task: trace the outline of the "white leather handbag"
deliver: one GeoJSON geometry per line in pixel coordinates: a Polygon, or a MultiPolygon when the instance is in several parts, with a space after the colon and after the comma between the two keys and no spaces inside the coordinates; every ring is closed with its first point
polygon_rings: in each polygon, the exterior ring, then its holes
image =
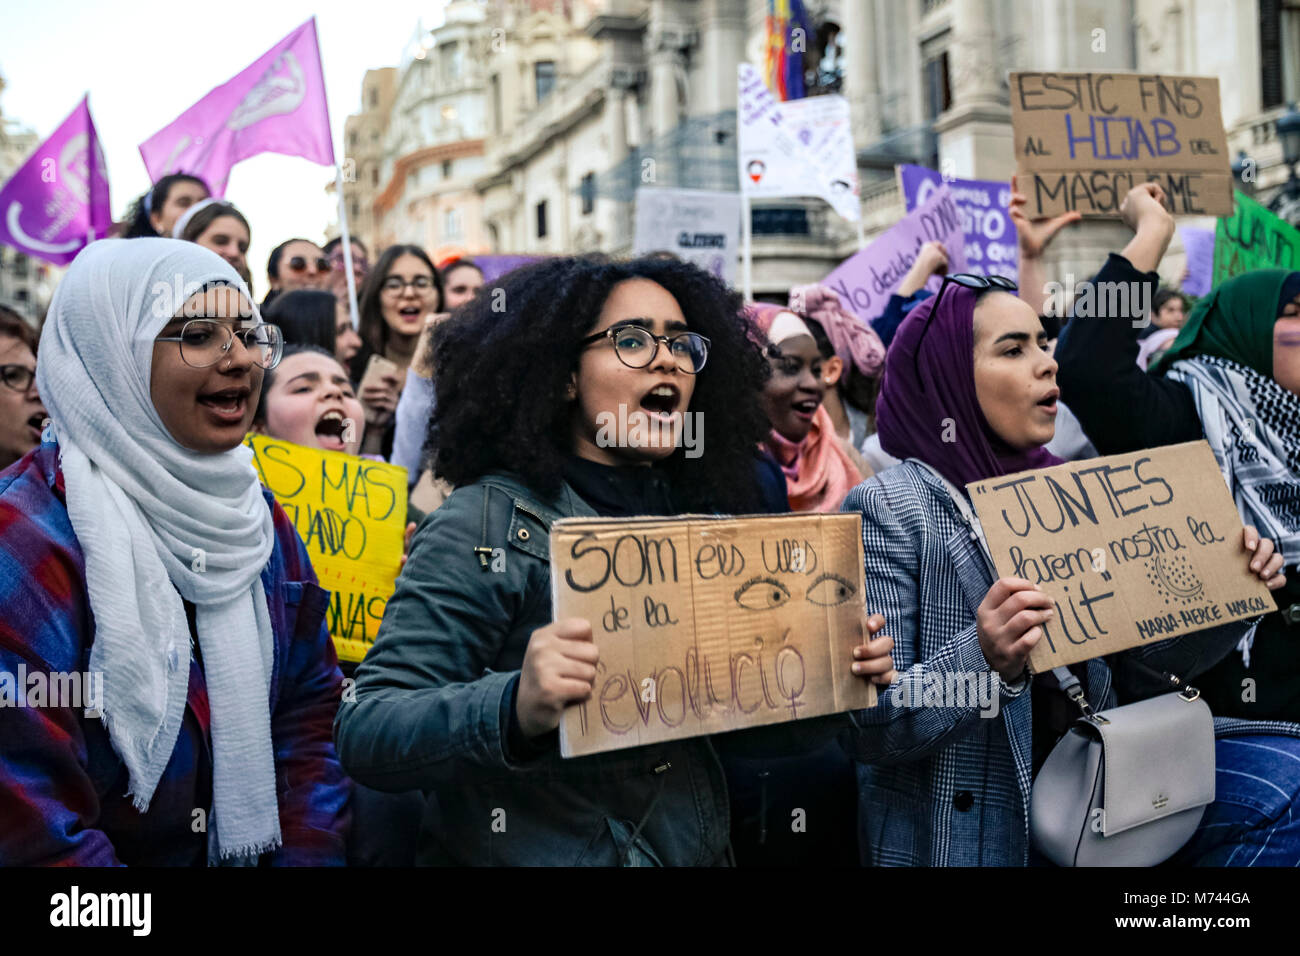
{"type": "Polygon", "coordinates": [[[1077,678],[1066,667],[1053,670],[1062,689],[1083,713],[1050,753],[1034,781],[1031,796],[1030,829],[1033,846],[1059,866],[1151,866],[1167,860],[1188,842],[1215,796],[1215,734],[1211,710],[1195,688],[1185,686],[1174,675],[1164,675],[1180,690],[1097,713],[1088,703],[1077,678]]]}

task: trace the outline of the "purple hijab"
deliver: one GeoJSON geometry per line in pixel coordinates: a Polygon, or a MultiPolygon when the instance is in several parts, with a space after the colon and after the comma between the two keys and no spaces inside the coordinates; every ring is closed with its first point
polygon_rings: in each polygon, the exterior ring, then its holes
{"type": "Polygon", "coordinates": [[[882,388],[877,405],[877,425],[882,449],[898,459],[916,458],[931,466],[961,490],[970,482],[1026,470],[1048,467],[1063,462],[1041,445],[1021,452],[1012,448],[993,432],[980,409],[975,387],[973,356],[975,291],[950,284],[924,338],[920,336],[937,298],[933,295],[913,308],[901,324],[887,350],[882,388]],[[919,363],[913,363],[920,341],[919,363]]]}

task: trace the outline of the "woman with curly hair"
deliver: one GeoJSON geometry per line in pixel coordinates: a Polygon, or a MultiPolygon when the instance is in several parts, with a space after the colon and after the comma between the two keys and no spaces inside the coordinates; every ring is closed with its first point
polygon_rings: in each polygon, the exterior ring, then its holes
{"type": "MultiPolygon", "coordinates": [[[[457,488],[420,526],[374,645],[356,673],[355,699],[344,703],[334,729],[344,764],[357,780],[376,789],[436,791],[422,824],[418,858],[425,863],[528,864],[720,865],[728,863],[728,789],[712,738],[702,736],[566,760],[559,755],[558,728],[565,705],[590,699],[599,661],[589,620],[552,620],[548,533],[553,520],[573,516],[676,515],[685,512],[748,512],[759,506],[756,446],[769,427],[755,400],[765,373],[763,356],[747,338],[739,298],[716,279],[688,264],[644,259],[622,262],[562,257],[522,268],[494,283],[438,327],[434,337],[436,403],[429,430],[434,472],[457,488]],[[704,442],[688,441],[683,419],[687,413],[708,424],[704,442]],[[629,426],[612,439],[608,423],[621,418],[629,426]],[[631,441],[638,423],[649,441],[631,441]]],[[[831,717],[728,735],[733,745],[805,750],[845,724],[831,717]]],[[[857,647],[853,672],[887,684],[892,670],[887,640],[857,647]]],[[[874,632],[884,621],[875,617],[863,630],[874,632]]]]}

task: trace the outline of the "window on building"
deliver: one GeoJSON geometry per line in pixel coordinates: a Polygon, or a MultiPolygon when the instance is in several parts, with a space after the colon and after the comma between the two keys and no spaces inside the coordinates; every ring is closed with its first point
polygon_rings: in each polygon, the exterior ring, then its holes
{"type": "Polygon", "coordinates": [[[355,130],[349,132],[349,148],[353,150],[357,147],[358,137],[355,130]]]}
{"type": "Polygon", "coordinates": [[[372,167],[371,171],[372,185],[377,187],[379,184],[379,171],[377,167],[372,167]]]}
{"type": "Polygon", "coordinates": [[[447,240],[458,240],[462,238],[461,225],[461,221],[459,210],[453,208],[444,211],[443,222],[443,238],[447,240]]]}
{"type": "Polygon", "coordinates": [[[932,121],[951,106],[948,51],[944,49],[925,59],[923,63],[924,102],[926,119],[932,121]]]}
{"type": "Polygon", "coordinates": [[[814,18],[815,39],[814,46],[804,55],[806,96],[842,93],[845,62],[848,53],[840,26],[822,15],[814,18]]]}
{"type": "Polygon", "coordinates": [[[585,216],[591,214],[594,208],[595,192],[595,178],[594,173],[589,172],[582,177],[580,182],[581,214],[585,216]]]}
{"type": "Polygon", "coordinates": [[[534,74],[536,101],[539,105],[551,93],[555,85],[556,71],[554,61],[537,61],[534,65],[534,74]]]}
{"type": "Polygon", "coordinates": [[[547,226],[546,211],[547,203],[545,200],[536,204],[536,235],[538,239],[547,237],[547,226]]]}
{"type": "Polygon", "coordinates": [[[379,97],[378,90],[372,86],[369,91],[369,109],[377,109],[379,97]]]}
{"type": "Polygon", "coordinates": [[[353,221],[356,221],[360,215],[360,206],[358,200],[354,199],[351,202],[351,210],[350,214],[353,221]]]}
{"type": "Polygon", "coordinates": [[[1300,99],[1300,0],[1259,0],[1260,32],[1260,58],[1262,107],[1267,110],[1300,99]]]}
{"type": "Polygon", "coordinates": [[[799,207],[766,207],[752,209],[752,235],[810,235],[810,227],[806,209],[799,207]]]}
{"type": "Polygon", "coordinates": [[[453,162],[450,160],[444,160],[441,169],[443,179],[448,179],[452,177],[453,162]]]}

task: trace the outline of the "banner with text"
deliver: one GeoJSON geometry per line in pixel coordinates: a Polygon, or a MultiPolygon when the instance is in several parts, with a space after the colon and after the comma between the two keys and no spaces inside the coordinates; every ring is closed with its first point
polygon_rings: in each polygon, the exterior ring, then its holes
{"type": "Polygon", "coordinates": [[[636,213],[633,255],[666,250],[716,276],[730,285],[735,285],[740,238],[741,201],[738,193],[701,190],[643,187],[636,190],[636,213]]]}
{"type": "Polygon", "coordinates": [[[1029,658],[1035,673],[1273,611],[1274,603],[1264,583],[1248,571],[1241,520],[1207,443],[1200,441],[1082,461],[967,484],[999,575],[1025,578],[1052,597],[1055,613],[1029,658]]]}
{"type": "Polygon", "coordinates": [[[843,217],[856,222],[861,218],[856,163],[848,121],[848,104],[842,97],[820,96],[809,99],[827,102],[792,101],[781,103],[775,99],[755,67],[744,62],[739,66],[738,89],[738,155],[741,192],[755,198],[812,196],[824,199],[843,217]],[[788,108],[797,102],[807,104],[794,109],[798,126],[789,117],[788,108]]]}
{"type": "Polygon", "coordinates": [[[1013,137],[1021,190],[1028,198],[1027,214],[1033,218],[1077,210],[1087,217],[1116,218],[1127,190],[1144,181],[1156,182],[1164,189],[1174,215],[1226,215],[1232,212],[1232,181],[1217,78],[1127,73],[1060,73],[1012,72],[1010,78],[1013,137]]]}
{"type": "Polygon", "coordinates": [[[964,252],[968,270],[983,275],[999,275],[1018,282],[1018,237],[1008,213],[1011,186],[1005,182],[957,179],[944,180],[940,172],[921,166],[902,164],[897,169],[907,212],[924,204],[941,185],[947,186],[962,217],[962,227],[965,237],[964,252]]]}
{"type": "Polygon", "coordinates": [[[1219,218],[1215,232],[1213,263],[1213,284],[1217,286],[1221,282],[1255,269],[1268,268],[1300,269],[1300,232],[1267,209],[1241,192],[1235,191],[1236,208],[1233,214],[1219,218]]]}
{"type": "Polygon", "coordinates": [[[592,698],[566,709],[561,727],[561,754],[571,757],[875,706],[875,687],[851,673],[852,648],[862,642],[864,580],[860,516],[835,514],[716,518],[562,519],[551,531],[551,575],[555,618],[578,617],[589,619],[600,656],[592,698]]]}
{"type": "Polygon", "coordinates": [[[249,435],[244,442],[253,450],[253,462],[262,484],[274,494],[303,540],[321,587],[331,592],[326,619],[339,659],[359,663],[373,642],[401,565],[406,521],[407,481],[405,468],[341,453],[305,447],[259,435],[249,435]]]}
{"type": "MultiPolygon", "coordinates": [[[[927,201],[910,212],[866,247],[836,267],[821,283],[836,291],[847,307],[864,320],[870,321],[882,315],[891,294],[900,286],[923,244],[931,239],[942,242],[949,258],[949,272],[967,272],[961,214],[948,187],[941,184],[927,201]]],[[[936,291],[942,279],[933,275],[927,285],[936,291]]]]}

